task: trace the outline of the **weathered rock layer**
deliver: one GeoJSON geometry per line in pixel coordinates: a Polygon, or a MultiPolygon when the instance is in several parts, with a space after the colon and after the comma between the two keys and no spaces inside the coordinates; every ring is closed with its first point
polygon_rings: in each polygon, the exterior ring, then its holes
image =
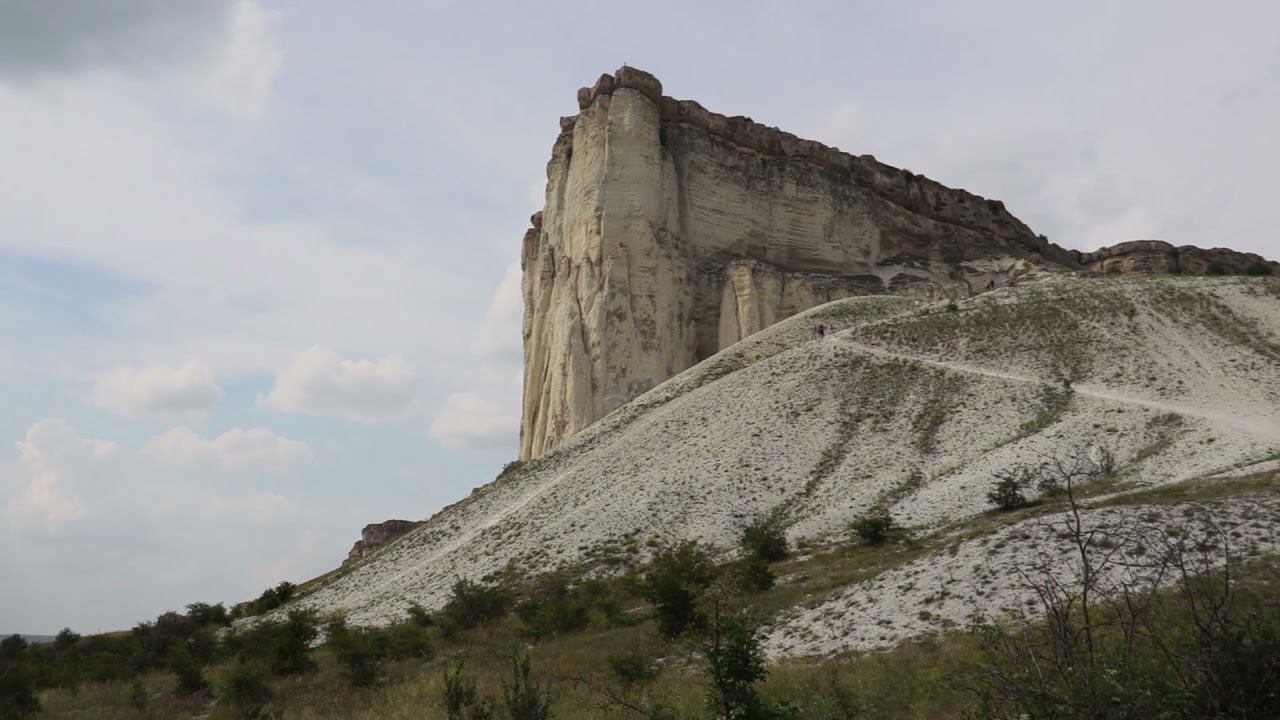
{"type": "Polygon", "coordinates": [[[627,66],[579,93],[580,114],[563,119],[549,165],[545,207],[525,236],[522,256],[525,358],[521,458],[537,458],[608,412],[743,337],[808,308],[845,296],[878,293],[963,297],[1027,273],[1078,268],[1075,256],[1037,236],[1001,204],[880,163],[870,156],[855,156],[742,118],[712,114],[695,102],[666,98],[656,77],[627,66]]]}
{"type": "Polygon", "coordinates": [[[387,545],[423,523],[419,521],[411,521],[394,519],[379,523],[368,524],[362,529],[361,539],[355,542],[343,564],[346,565],[366,556],[387,545]]]}
{"type": "Polygon", "coordinates": [[[1221,248],[1205,249],[1188,245],[1177,247],[1159,240],[1141,240],[1121,243],[1088,253],[1076,253],[1077,261],[1087,269],[1105,275],[1237,275],[1248,274],[1265,275],[1280,274],[1280,263],[1267,261],[1260,255],[1221,248]]]}

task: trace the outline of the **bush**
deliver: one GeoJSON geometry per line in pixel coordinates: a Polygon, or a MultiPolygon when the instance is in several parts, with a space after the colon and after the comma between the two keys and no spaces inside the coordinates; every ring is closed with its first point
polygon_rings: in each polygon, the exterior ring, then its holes
{"type": "Polygon", "coordinates": [[[743,529],[740,544],[747,555],[755,557],[767,562],[775,562],[785,559],[789,553],[789,549],[784,530],[778,522],[766,519],[761,519],[750,524],[743,529]]]}
{"type": "Polygon", "coordinates": [[[464,665],[462,661],[458,661],[451,671],[445,670],[442,692],[442,700],[448,720],[490,720],[493,716],[493,706],[491,701],[479,697],[474,680],[463,673],[464,665]]]}
{"type": "Polygon", "coordinates": [[[550,711],[550,691],[531,679],[530,659],[513,651],[512,658],[512,677],[509,683],[504,681],[502,687],[503,703],[511,720],[548,720],[552,717],[550,711]]]}
{"type": "Polygon", "coordinates": [[[422,627],[430,627],[435,625],[435,616],[418,603],[415,602],[410,604],[407,611],[408,620],[422,627]]]}
{"type": "Polygon", "coordinates": [[[1243,274],[1247,276],[1269,276],[1273,274],[1273,270],[1271,266],[1264,261],[1256,260],[1247,264],[1243,269],[1243,274]]]}
{"type": "Polygon", "coordinates": [[[636,685],[646,683],[656,678],[659,670],[654,664],[651,659],[635,651],[631,651],[623,654],[610,656],[608,662],[612,674],[625,685],[636,685]]]}
{"type": "Polygon", "coordinates": [[[203,691],[208,687],[208,683],[202,674],[200,666],[190,652],[184,647],[179,645],[172,651],[169,662],[169,669],[177,676],[177,693],[187,695],[193,694],[203,691]]]}
{"type": "Polygon", "coordinates": [[[376,630],[370,631],[380,657],[400,660],[412,658],[427,659],[432,653],[430,637],[427,628],[411,620],[398,623],[376,630]]]}
{"type": "Polygon", "coordinates": [[[451,597],[441,612],[445,620],[458,629],[470,629],[500,618],[505,615],[511,603],[511,592],[503,587],[487,585],[461,579],[454,583],[451,590],[451,597]]]}
{"type": "Polygon", "coordinates": [[[187,616],[190,620],[198,625],[228,626],[230,622],[230,617],[226,608],[222,603],[211,605],[207,603],[197,602],[186,606],[187,616]]]}
{"type": "Polygon", "coordinates": [[[25,652],[28,647],[28,643],[21,635],[13,634],[0,641],[0,661],[16,660],[25,652]]]}
{"type": "Polygon", "coordinates": [[[780,720],[784,718],[799,718],[799,714],[788,705],[776,705],[762,699],[755,686],[766,677],[763,652],[760,644],[758,623],[747,612],[736,612],[723,615],[717,610],[709,632],[701,647],[702,654],[707,663],[711,682],[708,698],[715,717],[738,720],[780,720]]]}
{"type": "Polygon", "coordinates": [[[319,636],[315,616],[310,612],[294,610],[289,612],[285,621],[263,621],[228,638],[228,648],[244,658],[263,661],[272,673],[280,675],[296,674],[314,669],[315,664],[310,654],[311,643],[319,636]]]}
{"type": "Polygon", "coordinates": [[[259,663],[239,658],[226,668],[218,683],[219,703],[235,712],[238,717],[251,719],[263,716],[272,697],[272,691],[265,679],[266,673],[265,668],[259,663]]]}
{"type": "Polygon", "coordinates": [[[696,543],[686,542],[673,547],[662,549],[656,554],[640,586],[640,594],[653,605],[660,632],[668,638],[678,637],[689,631],[703,626],[705,618],[696,608],[698,596],[710,585],[714,578],[714,568],[707,554],[696,543]]]}
{"type": "Polygon", "coordinates": [[[570,587],[566,576],[562,573],[552,573],[543,577],[537,585],[531,589],[530,594],[516,609],[516,613],[526,625],[530,634],[535,638],[541,638],[556,634],[579,632],[590,623],[590,601],[581,590],[570,587]]]}
{"type": "Polygon", "coordinates": [[[893,527],[892,518],[887,508],[882,507],[871,511],[854,520],[851,526],[852,531],[861,539],[868,544],[875,545],[883,544],[887,539],[889,534],[893,527]]]}
{"type": "Polygon", "coordinates": [[[374,684],[377,679],[377,669],[378,651],[370,634],[367,630],[349,628],[344,620],[339,619],[330,622],[326,627],[327,637],[326,645],[333,651],[344,675],[353,686],[362,687],[374,684]]]}
{"type": "Polygon", "coordinates": [[[776,579],[767,562],[758,556],[749,556],[737,564],[736,571],[736,578],[738,586],[745,592],[760,592],[772,588],[776,579]]]}
{"type": "Polygon", "coordinates": [[[259,615],[278,608],[289,602],[294,597],[296,590],[296,585],[287,581],[282,581],[275,586],[266,590],[255,600],[237,605],[232,609],[231,617],[241,617],[259,615]]]}
{"type": "Polygon", "coordinates": [[[1221,276],[1226,274],[1225,267],[1218,263],[1210,263],[1207,267],[1206,274],[1210,276],[1221,276]]]}
{"type": "Polygon", "coordinates": [[[1007,474],[997,475],[996,481],[987,495],[988,501],[999,509],[1007,511],[1027,506],[1028,501],[1023,491],[1025,478],[1015,471],[1007,474]]]}
{"type": "MultiPolygon", "coordinates": [[[[35,693],[35,684],[24,666],[14,663],[0,664],[0,720],[22,720],[40,711],[41,707],[35,693]]],[[[25,640],[19,637],[23,641],[25,649],[25,640]]]]}
{"type": "Polygon", "coordinates": [[[54,645],[59,650],[65,652],[77,644],[82,637],[73,631],[69,627],[65,627],[56,635],[54,645]]]}

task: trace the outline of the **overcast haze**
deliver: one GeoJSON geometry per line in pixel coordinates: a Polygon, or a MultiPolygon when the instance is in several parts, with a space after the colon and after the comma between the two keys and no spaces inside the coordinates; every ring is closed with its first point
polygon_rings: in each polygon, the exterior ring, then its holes
{"type": "Polygon", "coordinates": [[[625,62],[657,74],[669,94],[839,146],[1005,202],[1013,213],[1060,245],[1084,249],[1143,237],[1280,255],[1280,210],[1274,178],[1280,154],[1280,5],[1267,2],[1074,2],[870,3],[656,2],[606,11],[600,3],[339,2],[244,0],[0,0],[0,612],[0,632],[52,633],[66,624],[82,632],[121,628],[193,601],[239,601],[282,579],[300,581],[336,566],[364,524],[393,517],[420,519],[490,479],[516,453],[520,354],[519,242],[540,197],[558,116],[576,112],[575,90],[625,62]]]}

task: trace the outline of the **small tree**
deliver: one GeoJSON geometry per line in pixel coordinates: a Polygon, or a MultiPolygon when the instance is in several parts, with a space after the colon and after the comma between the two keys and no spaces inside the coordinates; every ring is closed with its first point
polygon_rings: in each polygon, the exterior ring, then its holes
{"type": "Polygon", "coordinates": [[[336,658],[349,682],[356,687],[366,687],[374,684],[377,679],[377,651],[369,633],[362,630],[349,628],[343,619],[335,619],[326,626],[327,639],[326,643],[333,651],[336,658]]]}
{"type": "Polygon", "coordinates": [[[13,662],[0,662],[0,718],[7,720],[21,720],[39,712],[41,706],[35,694],[34,682],[23,666],[13,662]]]}
{"type": "Polygon", "coordinates": [[[510,682],[503,682],[502,690],[503,702],[511,720],[548,720],[552,717],[550,711],[551,700],[549,691],[531,678],[530,658],[513,651],[512,658],[512,677],[510,682]]]}
{"type": "Polygon", "coordinates": [[[452,625],[460,629],[470,629],[497,619],[505,615],[511,604],[512,596],[511,592],[505,588],[494,585],[488,585],[464,579],[458,579],[451,588],[451,596],[441,613],[452,625]]]}
{"type": "Polygon", "coordinates": [[[1027,506],[1028,500],[1023,492],[1024,484],[1024,478],[1016,472],[997,475],[996,480],[987,496],[988,501],[999,509],[1007,511],[1027,506]]]}
{"type": "Polygon", "coordinates": [[[668,638],[678,637],[691,629],[700,628],[706,620],[697,607],[697,598],[714,580],[714,568],[707,553],[694,542],[686,542],[675,546],[662,549],[655,556],[640,586],[641,595],[653,605],[660,632],[668,638]]]}
{"type": "Polygon", "coordinates": [[[55,647],[60,650],[64,651],[72,647],[78,643],[81,638],[81,636],[73,631],[68,627],[64,627],[55,638],[55,647]]]}
{"type": "Polygon", "coordinates": [[[759,695],[755,686],[767,676],[759,636],[759,623],[744,611],[724,613],[717,601],[707,636],[700,647],[707,664],[711,682],[707,699],[717,720],[780,720],[784,718],[799,718],[798,713],[788,705],[776,705],[768,702],[759,695]]]}
{"type": "Polygon", "coordinates": [[[199,664],[188,649],[182,645],[176,645],[171,652],[169,660],[169,668],[177,678],[177,693],[187,695],[193,694],[203,691],[208,687],[208,683],[203,675],[199,664]]]}
{"type": "Polygon", "coordinates": [[[13,660],[18,658],[25,652],[28,647],[28,642],[21,635],[13,634],[0,641],[0,660],[13,660]]]}
{"type": "Polygon", "coordinates": [[[743,528],[740,544],[746,554],[760,559],[766,562],[775,562],[785,559],[790,551],[784,530],[780,523],[771,519],[759,519],[743,528]]]}
{"type": "Polygon", "coordinates": [[[493,716],[493,708],[492,701],[479,697],[474,680],[463,673],[464,663],[460,659],[451,670],[446,670],[443,678],[442,699],[448,720],[490,720],[493,716]]]}
{"type": "Polygon", "coordinates": [[[259,663],[238,658],[224,671],[219,683],[219,703],[233,711],[240,718],[253,719],[262,717],[266,711],[273,694],[265,679],[266,671],[259,663]]]}
{"type": "Polygon", "coordinates": [[[884,543],[893,527],[893,520],[887,508],[879,507],[859,517],[851,523],[851,528],[855,534],[865,542],[872,545],[879,545],[884,543]]]}

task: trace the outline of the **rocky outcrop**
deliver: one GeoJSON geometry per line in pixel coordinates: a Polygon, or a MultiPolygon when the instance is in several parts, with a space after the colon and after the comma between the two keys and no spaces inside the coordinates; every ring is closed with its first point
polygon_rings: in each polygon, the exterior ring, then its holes
{"type": "Polygon", "coordinates": [[[1103,275],[1224,275],[1265,274],[1280,275],[1280,263],[1267,261],[1260,255],[1235,251],[1223,248],[1205,249],[1188,245],[1177,247],[1159,240],[1139,240],[1119,244],[1088,253],[1075,253],[1078,262],[1087,269],[1103,275]]]}
{"type": "Polygon", "coordinates": [[[364,557],[385,546],[422,524],[422,521],[393,520],[366,525],[361,532],[361,539],[355,542],[346,559],[343,563],[344,566],[364,557]]]}
{"type": "Polygon", "coordinates": [[[727,117],[663,95],[660,82],[650,74],[626,66],[578,92],[579,115],[564,118],[547,169],[546,205],[525,235],[522,254],[525,356],[521,459],[537,458],[608,412],[743,337],[817,304],[852,295],[892,292],[929,297],[964,297],[1017,275],[1077,268],[1075,256],[1037,236],[1001,204],[884,164],[869,155],[855,156],[740,117],[727,117]]]}

